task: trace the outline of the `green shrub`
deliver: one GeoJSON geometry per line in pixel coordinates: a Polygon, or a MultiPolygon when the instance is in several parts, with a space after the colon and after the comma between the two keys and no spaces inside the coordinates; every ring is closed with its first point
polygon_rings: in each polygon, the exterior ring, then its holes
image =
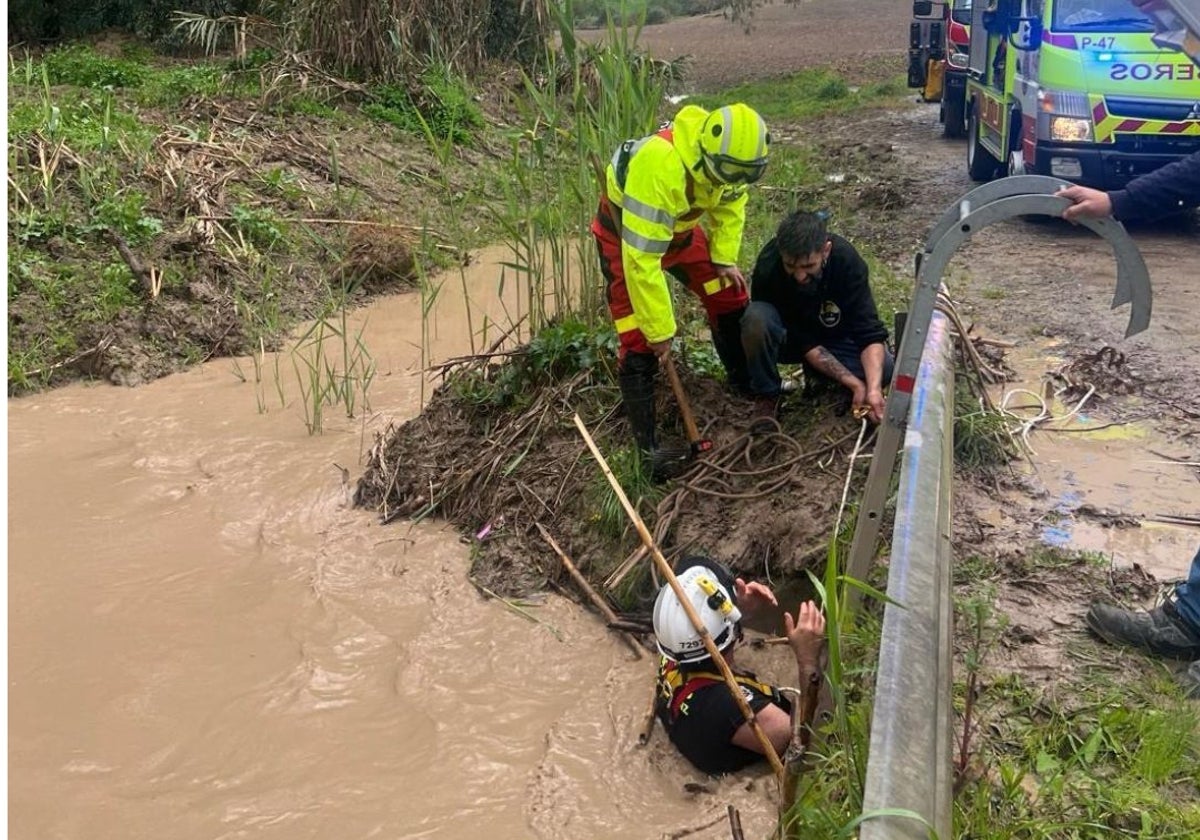
{"type": "Polygon", "coordinates": [[[849,94],[849,90],[844,80],[837,76],[825,76],[813,90],[812,98],[821,101],[839,100],[846,98],[849,94]]]}
{"type": "Polygon", "coordinates": [[[51,85],[70,85],[89,88],[135,88],[140,86],[150,71],[145,65],[127,59],[106,57],[97,53],[86,45],[72,45],[52,51],[44,57],[43,62],[51,85]]]}
{"type": "Polygon", "coordinates": [[[374,101],[363,106],[363,111],[370,116],[405,131],[430,135],[439,140],[449,140],[455,143],[464,143],[470,140],[472,131],[483,124],[482,113],[463,80],[446,67],[434,65],[422,75],[419,89],[411,90],[399,85],[382,85],[374,89],[374,101]]]}
{"type": "Polygon", "coordinates": [[[671,19],[671,14],[667,9],[660,5],[655,5],[650,7],[646,10],[644,24],[660,24],[665,23],[671,19]]]}
{"type": "Polygon", "coordinates": [[[95,207],[94,214],[99,227],[110,228],[118,232],[133,245],[140,244],[163,232],[162,220],[147,213],[145,206],[145,195],[133,190],[116,193],[101,200],[95,207]]]}

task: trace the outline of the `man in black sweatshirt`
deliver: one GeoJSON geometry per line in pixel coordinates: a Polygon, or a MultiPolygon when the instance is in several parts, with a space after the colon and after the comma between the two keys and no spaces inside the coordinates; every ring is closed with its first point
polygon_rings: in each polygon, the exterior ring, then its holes
{"type": "Polygon", "coordinates": [[[1200,151],[1134,179],[1122,190],[1107,192],[1075,185],[1061,190],[1057,193],[1075,203],[1064,211],[1063,217],[1071,221],[1084,217],[1099,218],[1111,215],[1119,221],[1127,221],[1133,219],[1150,220],[1200,205],[1200,151]]]}
{"type": "Polygon", "coordinates": [[[751,396],[756,400],[754,431],[769,431],[777,413],[783,383],[777,367],[778,363],[804,363],[806,376],[816,373],[848,389],[856,416],[868,415],[875,424],[882,420],[885,401],[882,390],[890,381],[895,360],[886,345],[889,333],[879,317],[869,282],[869,268],[850,242],[827,231],[824,216],[797,210],[782,220],[774,237],[759,253],[752,275],[751,301],[742,319],[741,335],[748,362],[751,396]]]}

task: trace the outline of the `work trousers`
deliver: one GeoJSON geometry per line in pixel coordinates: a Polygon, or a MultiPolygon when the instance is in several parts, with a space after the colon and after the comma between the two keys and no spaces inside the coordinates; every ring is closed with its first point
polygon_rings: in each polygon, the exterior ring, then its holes
{"type": "MultiPolygon", "coordinates": [[[[663,270],[685,285],[688,290],[700,298],[716,338],[721,316],[743,311],[748,301],[748,294],[724,278],[718,277],[712,261],[706,234],[698,226],[674,236],[661,262],[663,270]]],[[[626,285],[619,230],[607,205],[604,201],[590,228],[597,243],[602,272],[607,284],[607,303],[619,340],[619,358],[622,363],[628,353],[652,353],[645,336],[639,328],[626,285]]],[[[722,359],[728,370],[730,366],[722,352],[722,359]]]]}
{"type": "MultiPolygon", "coordinates": [[[[750,392],[756,396],[778,396],[781,391],[782,381],[777,364],[799,364],[803,362],[804,349],[794,336],[790,337],[782,316],[774,305],[761,301],[751,301],[741,320],[741,338],[747,362],[750,392]]],[[[865,381],[865,372],[861,358],[861,348],[852,338],[842,337],[821,343],[852,374],[865,381]]],[[[894,368],[894,355],[885,347],[881,385],[885,386],[890,383],[894,368]]],[[[811,371],[806,365],[806,374],[811,371]]]]}
{"type": "Polygon", "coordinates": [[[1200,635],[1200,549],[1193,558],[1187,580],[1177,586],[1175,592],[1177,613],[1184,620],[1192,632],[1200,635]]]}

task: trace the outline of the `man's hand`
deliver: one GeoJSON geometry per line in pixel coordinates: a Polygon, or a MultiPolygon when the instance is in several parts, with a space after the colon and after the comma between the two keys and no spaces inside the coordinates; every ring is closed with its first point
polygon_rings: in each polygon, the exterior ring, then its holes
{"type": "Polygon", "coordinates": [[[778,605],[776,597],[770,588],[758,582],[747,582],[741,578],[735,578],[735,596],[740,610],[744,616],[750,616],[768,607],[773,607],[778,605]]]}
{"type": "Polygon", "coordinates": [[[855,377],[853,384],[848,386],[851,392],[852,397],[851,406],[852,414],[856,419],[863,416],[863,412],[869,410],[868,399],[868,391],[866,385],[855,377]]]}
{"type": "Polygon", "coordinates": [[[1061,189],[1055,194],[1073,201],[1073,206],[1067,208],[1062,214],[1064,219],[1075,223],[1079,218],[1103,218],[1112,215],[1112,205],[1110,197],[1106,192],[1076,185],[1061,189]]]}
{"type": "Polygon", "coordinates": [[[713,264],[718,277],[731,281],[736,289],[743,293],[747,292],[745,279],[741,271],[736,265],[728,266],[713,264]]]}
{"type": "Polygon", "coordinates": [[[815,666],[824,642],[825,618],[823,614],[814,602],[810,600],[803,603],[798,610],[794,620],[790,613],[785,612],[784,618],[785,634],[796,658],[797,664],[802,668],[815,666]]]}
{"type": "Polygon", "coordinates": [[[670,353],[671,347],[671,339],[667,339],[659,342],[649,342],[648,346],[661,363],[666,361],[670,353]]]}
{"type": "Polygon", "coordinates": [[[882,422],[886,401],[881,389],[866,390],[865,401],[861,407],[867,411],[866,415],[873,423],[877,425],[882,422]]]}

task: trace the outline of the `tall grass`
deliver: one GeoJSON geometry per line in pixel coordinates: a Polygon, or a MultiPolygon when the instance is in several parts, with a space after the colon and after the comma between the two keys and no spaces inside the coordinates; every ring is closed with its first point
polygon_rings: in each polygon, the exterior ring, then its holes
{"type": "Polygon", "coordinates": [[[324,429],[324,415],[326,408],[340,406],[348,418],[354,418],[361,411],[369,409],[369,390],[376,374],[375,362],[363,341],[364,323],[354,329],[348,318],[348,300],[353,284],[341,288],[328,307],[327,314],[317,319],[299,338],[291,354],[300,392],[305,424],[309,434],[320,434],[324,429]]]}
{"type": "Polygon", "coordinates": [[[594,245],[587,231],[600,194],[596,165],[606,163],[617,145],[625,139],[647,135],[658,126],[664,105],[668,77],[663,64],[650,61],[637,48],[638,30],[609,26],[605,42],[597,47],[575,39],[572,1],[551,10],[561,40],[561,49],[548,51],[541,81],[525,75],[521,116],[523,129],[511,137],[506,182],[491,210],[514,254],[505,266],[516,274],[527,307],[525,328],[535,335],[554,314],[577,314],[591,325],[603,317],[602,286],[594,245]]]}

